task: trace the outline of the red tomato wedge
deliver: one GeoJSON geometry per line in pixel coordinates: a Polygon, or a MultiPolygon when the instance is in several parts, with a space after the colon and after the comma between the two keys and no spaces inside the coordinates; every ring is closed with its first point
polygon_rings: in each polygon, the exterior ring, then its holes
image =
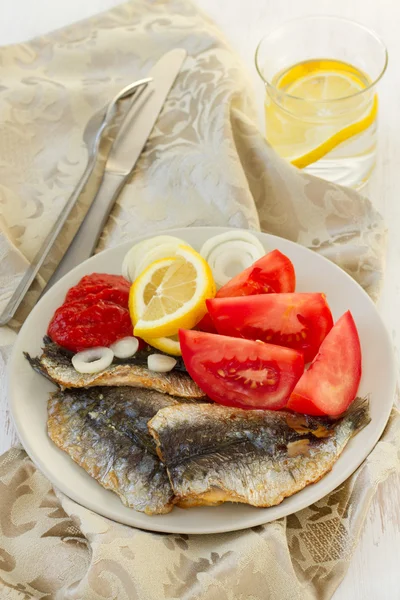
{"type": "Polygon", "coordinates": [[[204,332],[213,333],[217,333],[217,331],[213,322],[208,312],[207,312],[201,320],[196,326],[196,330],[197,329],[204,332]]]}
{"type": "Polygon", "coordinates": [[[292,348],[303,352],[305,363],[309,362],[315,357],[322,342],[333,326],[333,319],[324,294],[318,293],[284,293],[280,294],[266,294],[254,296],[235,298],[215,298],[207,301],[207,307],[210,315],[219,334],[253,340],[259,340],[269,343],[292,348]]]}
{"type": "MultiPolygon", "coordinates": [[[[252,265],[236,276],[217,291],[216,298],[246,296],[271,293],[287,293],[294,292],[296,281],[294,266],[288,257],[281,253],[279,250],[275,249],[261,258],[252,265]]],[[[202,331],[217,333],[215,327],[208,313],[206,314],[196,327],[202,331]]]]}
{"type": "Polygon", "coordinates": [[[299,412],[312,415],[323,415],[338,416],[346,410],[356,396],[362,372],[362,360],[360,343],[357,329],[350,311],[347,311],[337,322],[325,339],[321,346],[318,354],[308,369],[302,376],[296,386],[290,398],[287,408],[299,412]]]}
{"type": "Polygon", "coordinates": [[[294,292],[296,282],[294,266],[288,257],[281,253],[279,250],[275,249],[262,257],[249,267],[234,277],[217,292],[216,297],[220,298],[225,297],[234,297],[273,293],[285,293],[294,292]]]}
{"type": "Polygon", "coordinates": [[[293,350],[260,342],[238,339],[191,330],[179,330],[179,337],[183,359],[187,370],[193,379],[210,398],[220,404],[250,409],[280,409],[285,406],[291,393],[304,370],[304,360],[301,353],[293,350]]]}

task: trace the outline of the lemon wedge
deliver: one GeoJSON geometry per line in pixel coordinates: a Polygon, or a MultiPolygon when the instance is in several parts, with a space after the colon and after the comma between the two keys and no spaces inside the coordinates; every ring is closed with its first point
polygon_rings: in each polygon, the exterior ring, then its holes
{"type": "Polygon", "coordinates": [[[131,288],[129,302],[131,315],[134,326],[134,334],[153,345],[152,339],[177,335],[179,328],[191,328],[199,322],[206,312],[205,300],[214,296],[216,291],[211,269],[207,263],[200,255],[190,247],[182,245],[177,248],[175,256],[156,261],[147,267],[135,281],[131,288]]]}
{"type": "Polygon", "coordinates": [[[368,76],[348,63],[328,59],[316,59],[297,64],[275,76],[274,83],[276,89],[284,94],[275,101],[266,100],[266,115],[268,139],[278,152],[298,168],[303,168],[319,160],[344,142],[365,131],[373,124],[377,116],[378,106],[378,98],[370,91],[360,94],[370,83],[368,76]]]}

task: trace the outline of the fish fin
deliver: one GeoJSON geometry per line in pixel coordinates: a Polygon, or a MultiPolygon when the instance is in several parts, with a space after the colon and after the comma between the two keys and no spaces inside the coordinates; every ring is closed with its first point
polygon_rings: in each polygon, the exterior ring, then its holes
{"type": "Polygon", "coordinates": [[[302,438],[304,439],[297,440],[289,443],[287,447],[287,452],[288,456],[292,458],[301,455],[308,455],[310,450],[310,440],[306,438],[302,438]]]}
{"type": "Polygon", "coordinates": [[[155,442],[156,446],[156,451],[159,458],[162,463],[164,462],[164,458],[162,453],[160,441],[158,433],[152,426],[152,422],[155,418],[157,415],[148,421],[147,426],[148,430],[150,434],[153,438],[155,442]]]}
{"type": "Polygon", "coordinates": [[[317,438],[325,438],[330,437],[333,433],[332,423],[327,418],[312,417],[306,414],[292,413],[286,413],[286,424],[297,433],[301,435],[306,435],[311,434],[317,438]]]}
{"type": "Polygon", "coordinates": [[[356,398],[345,412],[340,416],[340,420],[349,419],[352,423],[354,428],[353,435],[357,433],[370,423],[371,419],[369,408],[370,400],[369,394],[363,398],[359,397],[356,398]]]}

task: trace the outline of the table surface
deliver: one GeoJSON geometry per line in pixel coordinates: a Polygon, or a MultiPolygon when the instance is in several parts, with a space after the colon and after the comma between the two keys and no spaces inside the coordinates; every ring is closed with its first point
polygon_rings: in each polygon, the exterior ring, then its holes
{"type": "MultiPolygon", "coordinates": [[[[378,165],[366,192],[384,216],[389,227],[389,240],[386,279],[380,310],[396,344],[400,335],[400,312],[397,306],[400,289],[400,237],[396,230],[400,225],[400,211],[398,170],[400,163],[400,38],[398,30],[400,15],[400,1],[394,0],[318,0],[276,0],[198,0],[198,4],[216,21],[232,45],[241,56],[253,79],[257,97],[262,103],[262,86],[258,80],[254,66],[254,54],[256,43],[266,31],[287,19],[312,14],[331,14],[357,20],[374,29],[385,40],[389,53],[389,68],[380,86],[380,143],[378,165]]],[[[365,600],[389,600],[400,599],[400,571],[398,561],[400,543],[400,478],[393,476],[381,486],[374,499],[348,573],[334,596],[334,600],[360,599],[365,600]]],[[[57,0],[14,0],[10,2],[2,0],[0,4],[0,45],[20,42],[119,4],[120,0],[57,0]]],[[[0,406],[0,454],[17,440],[5,406],[0,406]]]]}

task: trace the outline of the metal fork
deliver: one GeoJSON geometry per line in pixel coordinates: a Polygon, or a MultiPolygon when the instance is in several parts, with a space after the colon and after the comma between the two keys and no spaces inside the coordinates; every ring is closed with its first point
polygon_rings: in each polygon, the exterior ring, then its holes
{"type": "Polygon", "coordinates": [[[118,92],[108,105],[104,107],[92,116],[85,129],[83,139],[88,149],[88,162],[85,170],[72,194],[66,203],[59,216],[43,243],[0,316],[0,326],[4,325],[11,320],[48,254],[89,178],[96,164],[99,147],[103,132],[110,124],[114,116],[119,101],[134,94],[132,102],[136,102],[152,78],[144,78],[130,84],[118,92]]]}

